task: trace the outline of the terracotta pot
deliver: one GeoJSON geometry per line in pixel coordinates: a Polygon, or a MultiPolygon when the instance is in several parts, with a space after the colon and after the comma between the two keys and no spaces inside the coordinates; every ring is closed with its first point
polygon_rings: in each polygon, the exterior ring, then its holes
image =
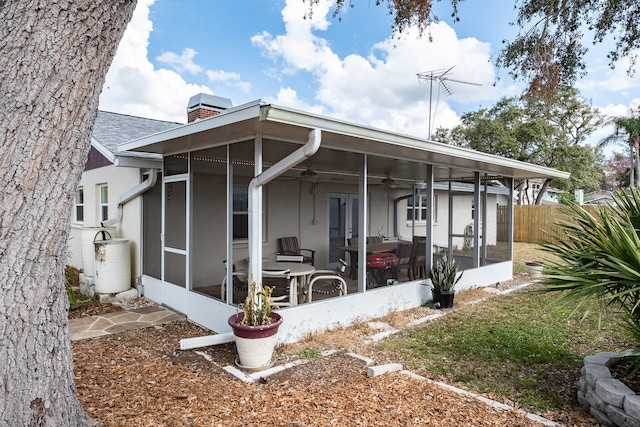
{"type": "Polygon", "coordinates": [[[243,368],[258,370],[270,366],[272,361],[273,352],[276,344],[278,329],[284,319],[277,313],[271,313],[271,317],[272,323],[267,325],[249,326],[239,324],[244,317],[244,313],[239,313],[231,316],[228,320],[234,334],[239,360],[238,365],[243,368]]]}

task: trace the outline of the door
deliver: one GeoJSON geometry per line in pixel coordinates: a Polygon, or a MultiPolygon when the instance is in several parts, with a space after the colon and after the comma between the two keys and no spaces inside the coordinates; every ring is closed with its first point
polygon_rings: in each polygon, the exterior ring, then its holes
{"type": "Polygon", "coordinates": [[[358,226],[359,222],[359,200],[356,194],[329,195],[328,204],[329,208],[328,223],[328,234],[329,238],[328,247],[328,267],[336,267],[339,259],[345,259],[346,254],[339,247],[347,245],[347,239],[352,238],[357,238],[359,234],[358,226]]]}
{"type": "Polygon", "coordinates": [[[162,303],[182,313],[186,313],[187,294],[189,287],[189,237],[188,233],[189,227],[189,209],[188,174],[169,176],[163,179],[163,226],[162,241],[163,247],[162,256],[162,303]]]}

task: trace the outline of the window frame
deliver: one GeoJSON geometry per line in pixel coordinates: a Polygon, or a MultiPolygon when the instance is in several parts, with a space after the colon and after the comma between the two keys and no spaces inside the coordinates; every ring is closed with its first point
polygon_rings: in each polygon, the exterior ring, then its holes
{"type": "MultiPolygon", "coordinates": [[[[248,222],[249,217],[248,206],[248,184],[234,184],[233,187],[232,214],[232,240],[233,244],[244,244],[248,243],[248,236],[245,238],[236,238],[235,231],[236,217],[245,217],[246,221],[247,233],[249,225],[248,222]],[[239,189],[244,191],[243,194],[247,200],[247,210],[235,210],[236,202],[235,198],[236,192],[239,189]]],[[[266,188],[263,188],[263,195],[262,199],[263,211],[262,220],[263,224],[262,231],[263,229],[262,242],[266,242],[267,209],[267,193],[266,188]]]]}
{"type": "Polygon", "coordinates": [[[108,184],[98,184],[98,214],[99,222],[105,221],[109,219],[109,205],[108,198],[109,200],[108,184]],[[105,192],[102,192],[104,188],[105,192]],[[103,196],[106,196],[104,200],[103,196]]]}
{"type": "MultiPolygon", "coordinates": [[[[414,197],[409,197],[407,200],[407,224],[412,222],[411,214],[415,220],[416,224],[426,224],[426,212],[427,206],[426,195],[420,195],[420,194],[414,197]],[[418,206],[414,206],[414,202],[416,198],[419,200],[418,206]],[[419,213],[418,218],[415,217],[416,211],[420,212],[419,213]],[[425,219],[422,219],[423,215],[425,219]]],[[[433,224],[437,224],[438,220],[437,212],[438,212],[437,206],[438,196],[434,193],[433,197],[432,216],[432,220],[433,224]]]]}
{"type": "Polygon", "coordinates": [[[84,210],[85,205],[84,198],[84,188],[80,185],[76,190],[74,198],[74,222],[80,224],[84,224],[84,210]],[[77,215],[80,211],[81,215],[77,215]]]}

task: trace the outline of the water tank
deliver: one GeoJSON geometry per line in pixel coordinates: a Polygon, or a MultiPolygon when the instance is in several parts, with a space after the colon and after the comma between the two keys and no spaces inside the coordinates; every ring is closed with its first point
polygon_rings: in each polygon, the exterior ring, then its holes
{"type": "Polygon", "coordinates": [[[82,268],[85,276],[92,277],[95,275],[95,263],[94,265],[95,255],[94,240],[103,240],[117,237],[115,227],[83,227],[81,234],[82,268]]]}
{"type": "Polygon", "coordinates": [[[128,290],[131,286],[131,273],[129,239],[115,238],[114,239],[98,240],[94,241],[95,255],[95,292],[108,294],[122,292],[128,290]]]}

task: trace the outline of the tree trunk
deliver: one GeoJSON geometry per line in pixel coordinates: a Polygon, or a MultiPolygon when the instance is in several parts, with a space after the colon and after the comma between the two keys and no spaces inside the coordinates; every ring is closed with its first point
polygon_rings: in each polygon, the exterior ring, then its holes
{"type": "Polygon", "coordinates": [[[635,153],[636,151],[635,146],[630,142],[629,146],[630,168],[630,188],[635,188],[635,180],[637,165],[636,161],[636,157],[637,157],[635,153]]]}
{"type": "MultiPolygon", "coordinates": [[[[633,169],[635,173],[634,175],[635,177],[635,183],[637,186],[639,179],[640,181],[640,159],[638,155],[638,150],[640,147],[638,147],[638,143],[634,140],[633,147],[633,160],[631,164],[633,165],[633,169]]],[[[634,188],[633,184],[631,187],[634,188]]]]}
{"type": "Polygon", "coordinates": [[[552,180],[548,178],[546,179],[545,179],[536,197],[534,204],[539,206],[542,202],[544,195],[548,189],[550,185],[551,181],[552,180]]]}
{"type": "Polygon", "coordinates": [[[59,0],[55,2],[40,0],[0,1],[0,181],[3,187],[0,196],[0,361],[0,426],[76,426],[97,424],[86,415],[77,398],[74,381],[67,315],[68,303],[63,276],[73,198],[90,144],[90,137],[104,78],[126,26],[135,7],[135,0],[59,0]]]}

